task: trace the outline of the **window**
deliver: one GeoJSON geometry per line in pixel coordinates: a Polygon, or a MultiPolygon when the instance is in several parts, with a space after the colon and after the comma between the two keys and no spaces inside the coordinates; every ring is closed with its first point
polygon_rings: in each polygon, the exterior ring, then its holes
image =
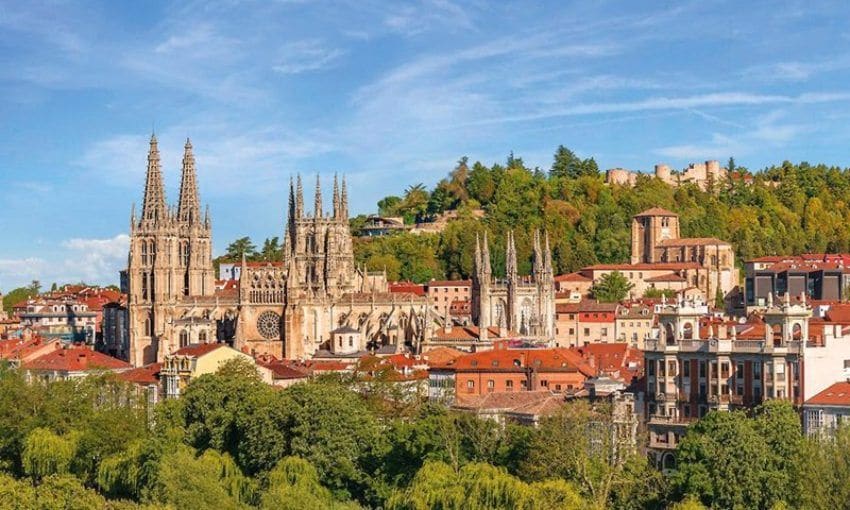
{"type": "Polygon", "coordinates": [[[752,367],[753,377],[754,380],[757,380],[761,379],[761,375],[762,367],[760,362],[754,362],[752,367]]]}
{"type": "Polygon", "coordinates": [[[152,321],[150,315],[148,315],[145,321],[144,329],[145,331],[145,336],[149,337],[153,335],[152,321]]]}
{"type": "Polygon", "coordinates": [[[199,343],[206,343],[207,341],[207,335],[206,331],[201,331],[199,334],[198,339],[199,343]]]}
{"type": "Polygon", "coordinates": [[[584,328],[584,335],[585,337],[589,337],[590,335],[590,329],[588,328],[584,328]]]}
{"type": "Polygon", "coordinates": [[[706,377],[706,362],[704,361],[700,361],[699,364],[699,377],[704,378],[706,377]]]}
{"type": "Polygon", "coordinates": [[[569,328],[568,333],[571,336],[575,334],[574,328],[569,328]]]}
{"type": "Polygon", "coordinates": [[[507,380],[506,383],[506,391],[510,392],[513,391],[513,380],[507,380]]]}
{"type": "Polygon", "coordinates": [[[184,330],[180,332],[179,338],[180,346],[183,347],[187,346],[189,343],[189,335],[188,331],[184,330]]]}
{"type": "Polygon", "coordinates": [[[353,347],[353,336],[349,336],[348,341],[349,347],[353,347]]]}
{"type": "Polygon", "coordinates": [[[647,375],[652,376],[656,375],[655,374],[655,363],[651,360],[647,365],[647,375]]]}
{"type": "Polygon", "coordinates": [[[688,378],[690,377],[690,360],[684,360],[682,363],[682,373],[683,377],[688,378]]]}
{"type": "Polygon", "coordinates": [[[781,361],[777,361],[775,364],[775,373],[778,375],[784,375],[785,373],[785,364],[781,361]]]}
{"type": "Polygon", "coordinates": [[[473,393],[475,385],[473,380],[468,380],[467,383],[467,392],[469,393],[473,393]]]}
{"type": "Polygon", "coordinates": [[[721,374],[721,378],[728,378],[729,376],[729,364],[728,362],[724,362],[720,364],[721,374]]]}
{"type": "Polygon", "coordinates": [[[823,415],[822,410],[810,410],[806,412],[806,416],[807,428],[812,431],[821,428],[823,424],[823,415]]]}
{"type": "Polygon", "coordinates": [[[490,394],[491,393],[494,391],[495,387],[495,381],[491,379],[487,381],[487,390],[490,394]]]}
{"type": "Polygon", "coordinates": [[[603,327],[602,329],[601,327],[601,336],[607,336],[607,327],[603,327]]]}
{"type": "Polygon", "coordinates": [[[739,379],[743,379],[744,377],[744,363],[742,362],[737,362],[736,365],[736,378],[739,379]]]}
{"type": "Polygon", "coordinates": [[[541,387],[543,387],[548,388],[548,384],[549,385],[547,380],[541,380],[541,387]]]}

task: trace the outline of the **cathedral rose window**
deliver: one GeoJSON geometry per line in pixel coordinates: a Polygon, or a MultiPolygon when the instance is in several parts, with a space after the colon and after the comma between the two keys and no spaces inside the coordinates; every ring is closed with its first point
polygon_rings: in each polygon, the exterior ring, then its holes
{"type": "Polygon", "coordinates": [[[265,311],[258,316],[257,323],[257,329],[262,336],[267,339],[275,339],[280,337],[280,322],[281,318],[280,315],[272,311],[265,311]]]}

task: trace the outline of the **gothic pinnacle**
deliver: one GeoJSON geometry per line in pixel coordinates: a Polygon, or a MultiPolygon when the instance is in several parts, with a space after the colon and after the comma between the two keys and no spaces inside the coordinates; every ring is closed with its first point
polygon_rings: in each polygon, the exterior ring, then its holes
{"type": "Polygon", "coordinates": [[[297,220],[303,217],[303,190],[302,181],[299,173],[296,177],[296,184],[295,207],[295,216],[297,220]]]}
{"type": "Polygon", "coordinates": [[[153,222],[166,221],[168,212],[166,204],[164,188],[156,136],[152,134],[150,141],[145,189],[142,207],[142,219],[153,222]]]}
{"type": "Polygon", "coordinates": [[[191,141],[188,137],[184,149],[184,155],[182,163],[182,170],[180,190],[177,213],[177,221],[187,223],[194,223],[200,220],[200,207],[195,164],[195,159],[193,154],[191,141]]]}
{"type": "Polygon", "coordinates": [[[339,191],[338,178],[337,174],[334,174],[333,187],[333,217],[339,219],[341,214],[341,209],[340,196],[339,191]]]}
{"type": "Polygon", "coordinates": [[[348,211],[348,198],[346,178],[344,174],[342,178],[341,203],[341,213],[340,218],[347,221],[349,216],[348,211]]]}
{"type": "Polygon", "coordinates": [[[316,179],[315,198],[314,213],[314,217],[317,219],[322,218],[323,214],[322,207],[322,201],[320,181],[320,176],[317,172],[316,179]]]}

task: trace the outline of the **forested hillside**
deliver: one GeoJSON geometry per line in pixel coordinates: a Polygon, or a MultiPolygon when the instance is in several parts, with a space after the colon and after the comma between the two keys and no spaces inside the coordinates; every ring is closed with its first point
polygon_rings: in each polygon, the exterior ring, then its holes
{"type": "MultiPolygon", "coordinates": [[[[451,172],[430,191],[420,184],[411,185],[400,196],[389,196],[377,202],[381,215],[404,217],[407,223],[432,217],[447,210],[458,210],[460,218],[439,234],[423,235],[401,234],[381,238],[359,239],[354,247],[357,260],[372,270],[387,269],[389,279],[408,279],[420,282],[433,278],[457,278],[470,276],[476,234],[489,230],[495,274],[504,270],[504,233],[514,228],[522,272],[529,272],[532,229],[541,228],[549,231],[557,271],[562,274],[593,263],[626,262],[629,257],[631,216],[656,205],[679,213],[683,237],[716,237],[732,242],[740,261],[768,254],[789,254],[807,252],[850,251],[850,209],[845,198],[850,190],[850,169],[787,162],[753,173],[751,185],[740,179],[714,183],[706,192],[694,185],[670,186],[649,175],[640,177],[635,187],[607,186],[593,159],[581,160],[565,147],[558,147],[551,169],[529,168],[512,153],[504,164],[485,165],[462,158],[451,172]],[[482,207],[487,213],[483,220],[474,219],[470,211],[482,207]]],[[[731,159],[727,165],[739,175],[751,175],[746,168],[736,167],[731,159]]],[[[363,216],[351,220],[354,227],[362,223],[363,216]]]]}

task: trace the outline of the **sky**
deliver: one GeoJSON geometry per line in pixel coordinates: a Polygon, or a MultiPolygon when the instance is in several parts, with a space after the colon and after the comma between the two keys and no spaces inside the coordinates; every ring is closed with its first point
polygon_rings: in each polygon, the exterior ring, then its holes
{"type": "Polygon", "coordinates": [[[130,210],[142,199],[148,140],[153,130],[159,139],[169,201],[176,200],[183,143],[192,137],[202,201],[211,205],[216,255],[235,238],[247,235],[257,241],[282,234],[289,178],[300,172],[309,184],[320,173],[329,193],[333,173],[347,175],[352,214],[375,212],[377,199],[420,182],[431,186],[448,173],[462,155],[489,164],[504,161],[511,150],[529,165],[549,169],[556,146],[563,144],[582,157],[595,157],[601,169],[620,167],[649,172],[660,161],[679,169],[694,161],[734,159],[754,171],[787,160],[850,166],[850,2],[776,1],[524,1],[228,0],[165,2],[0,1],[0,290],[7,291],[31,281],[114,284],[126,263],[130,210]]]}

